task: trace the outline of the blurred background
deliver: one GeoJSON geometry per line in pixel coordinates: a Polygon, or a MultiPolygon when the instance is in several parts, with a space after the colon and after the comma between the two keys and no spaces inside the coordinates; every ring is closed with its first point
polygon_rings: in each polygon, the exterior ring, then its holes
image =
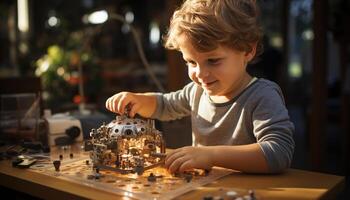
{"type": "MultiPolygon", "coordinates": [[[[168,25],[170,17],[175,8],[181,4],[181,0],[78,0],[74,1],[62,0],[1,0],[0,5],[0,78],[1,112],[7,114],[9,94],[36,93],[37,98],[33,97],[31,106],[36,105],[41,118],[51,114],[68,112],[82,120],[84,135],[88,134],[90,127],[99,127],[102,122],[113,119],[114,115],[105,110],[104,103],[109,96],[121,91],[145,92],[152,91],[172,91],[182,88],[188,81],[186,68],[178,52],[165,50],[162,46],[162,37],[168,25]],[[112,14],[121,16],[122,20],[112,14]],[[138,35],[135,40],[134,33],[138,35]]],[[[346,0],[259,0],[261,11],[261,23],[265,32],[264,41],[265,51],[257,63],[249,66],[249,72],[258,77],[263,77],[279,83],[284,93],[291,118],[296,128],[295,137],[296,149],[292,167],[346,176],[349,174],[350,136],[349,120],[350,72],[350,29],[348,23],[350,19],[350,2],[346,0]]],[[[188,118],[175,122],[161,122],[157,124],[164,134],[169,147],[173,148],[191,144],[191,127],[188,118]]],[[[339,200],[349,195],[349,188],[340,195],[339,200]]]]}

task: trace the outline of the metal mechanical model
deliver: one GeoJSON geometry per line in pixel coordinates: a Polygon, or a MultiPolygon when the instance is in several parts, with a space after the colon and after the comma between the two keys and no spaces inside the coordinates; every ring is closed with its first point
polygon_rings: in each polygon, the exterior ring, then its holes
{"type": "Polygon", "coordinates": [[[119,172],[123,174],[134,173],[141,175],[144,171],[160,165],[164,163],[165,153],[165,144],[161,132],[156,129],[154,124],[154,120],[150,119],[132,118],[128,118],[127,115],[117,116],[115,120],[106,125],[104,124],[97,129],[92,129],[90,133],[91,139],[85,142],[85,150],[90,152],[90,157],[92,161],[94,170],[110,170],[119,172]]]}

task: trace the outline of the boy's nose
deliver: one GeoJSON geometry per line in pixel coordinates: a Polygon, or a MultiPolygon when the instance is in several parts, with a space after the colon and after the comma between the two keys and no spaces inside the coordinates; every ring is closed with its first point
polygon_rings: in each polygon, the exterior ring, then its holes
{"type": "Polygon", "coordinates": [[[204,68],[206,67],[197,66],[197,70],[196,73],[198,78],[203,78],[208,76],[209,74],[208,70],[206,69],[204,68]]]}

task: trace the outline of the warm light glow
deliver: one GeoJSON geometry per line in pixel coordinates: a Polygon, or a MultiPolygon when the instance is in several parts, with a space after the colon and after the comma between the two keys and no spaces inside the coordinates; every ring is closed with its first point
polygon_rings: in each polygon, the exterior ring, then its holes
{"type": "Polygon", "coordinates": [[[125,18],[126,22],[131,23],[134,21],[134,13],[130,11],[129,11],[125,14],[125,18]]]}
{"type": "Polygon", "coordinates": [[[51,63],[50,59],[46,56],[45,57],[38,60],[37,62],[37,66],[38,66],[35,72],[36,77],[37,76],[40,76],[49,69],[51,63]]]}
{"type": "Polygon", "coordinates": [[[65,72],[65,69],[63,67],[59,67],[57,70],[57,74],[60,76],[63,76],[65,72]]]}
{"type": "Polygon", "coordinates": [[[130,192],[124,192],[124,196],[129,197],[133,197],[133,194],[130,192]]]}
{"type": "Polygon", "coordinates": [[[271,38],[270,41],[269,41],[272,47],[281,48],[283,47],[283,40],[282,38],[278,36],[275,36],[271,38]]]}
{"type": "Polygon", "coordinates": [[[308,29],[309,30],[305,30],[302,34],[302,38],[305,40],[313,40],[314,38],[314,32],[312,30],[308,29]]]}
{"type": "Polygon", "coordinates": [[[291,62],[289,65],[288,72],[289,70],[289,76],[293,78],[300,78],[302,75],[302,67],[300,62],[291,62]]]}
{"type": "Polygon", "coordinates": [[[152,44],[154,45],[158,43],[160,39],[160,32],[158,24],[156,22],[152,22],[150,25],[150,32],[149,39],[151,43],[152,44]]]}
{"type": "Polygon", "coordinates": [[[98,11],[91,13],[88,17],[88,22],[92,24],[101,24],[108,20],[108,14],[106,10],[100,10],[102,11],[98,11]]]}
{"type": "Polygon", "coordinates": [[[22,42],[19,44],[19,51],[23,54],[29,53],[28,52],[29,48],[28,50],[28,45],[26,43],[22,42]]]}
{"type": "Polygon", "coordinates": [[[48,60],[44,60],[41,66],[40,65],[41,69],[42,72],[46,72],[48,69],[50,65],[50,62],[48,60]]]}
{"type": "Polygon", "coordinates": [[[52,16],[48,19],[48,25],[52,27],[57,26],[59,23],[59,19],[57,18],[58,17],[52,16]]]}
{"type": "Polygon", "coordinates": [[[46,100],[50,98],[50,94],[46,91],[43,91],[42,96],[43,99],[46,100]]]}
{"type": "Polygon", "coordinates": [[[63,76],[63,77],[65,81],[69,81],[71,77],[69,73],[65,73],[63,76]]]}
{"type": "Polygon", "coordinates": [[[28,0],[17,0],[17,4],[18,22],[18,29],[22,32],[28,32],[29,28],[29,23],[28,6],[28,0]]]}

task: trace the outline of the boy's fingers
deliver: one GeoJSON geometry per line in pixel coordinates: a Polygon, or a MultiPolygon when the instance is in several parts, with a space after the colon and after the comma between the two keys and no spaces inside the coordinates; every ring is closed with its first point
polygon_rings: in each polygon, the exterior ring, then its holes
{"type": "Polygon", "coordinates": [[[130,100],[129,103],[127,103],[124,107],[124,112],[123,113],[130,117],[131,115],[130,116],[131,110],[134,105],[130,100]]]}
{"type": "Polygon", "coordinates": [[[124,95],[120,97],[117,105],[117,109],[119,114],[124,114],[125,106],[129,103],[126,99],[124,95]]]}
{"type": "Polygon", "coordinates": [[[176,153],[181,151],[181,148],[178,148],[171,151],[172,152],[167,153],[167,158],[168,158],[172,155],[176,153]]]}
{"type": "Polygon", "coordinates": [[[139,104],[135,104],[130,106],[131,108],[129,112],[129,116],[133,118],[139,109],[140,108],[139,104]]]}
{"type": "Polygon", "coordinates": [[[183,163],[186,161],[186,157],[178,157],[178,158],[173,161],[175,162],[171,162],[173,163],[169,166],[169,170],[172,174],[173,173],[179,170],[179,168],[182,164],[183,163]]]}
{"type": "Polygon", "coordinates": [[[110,104],[109,106],[110,102],[110,98],[108,98],[105,103],[105,107],[109,110],[110,110],[110,104]]]}
{"type": "Polygon", "coordinates": [[[185,155],[183,152],[179,151],[180,152],[173,153],[170,155],[168,154],[165,160],[165,166],[168,168],[174,161],[180,157],[186,156],[185,155]]]}
{"type": "Polygon", "coordinates": [[[113,107],[114,102],[114,98],[112,97],[110,97],[107,101],[107,109],[111,111],[111,112],[115,112],[114,105],[113,107]]]}
{"type": "Polygon", "coordinates": [[[192,160],[188,160],[184,162],[183,162],[179,168],[180,173],[181,172],[185,172],[183,171],[189,170],[194,168],[192,160]]]}

